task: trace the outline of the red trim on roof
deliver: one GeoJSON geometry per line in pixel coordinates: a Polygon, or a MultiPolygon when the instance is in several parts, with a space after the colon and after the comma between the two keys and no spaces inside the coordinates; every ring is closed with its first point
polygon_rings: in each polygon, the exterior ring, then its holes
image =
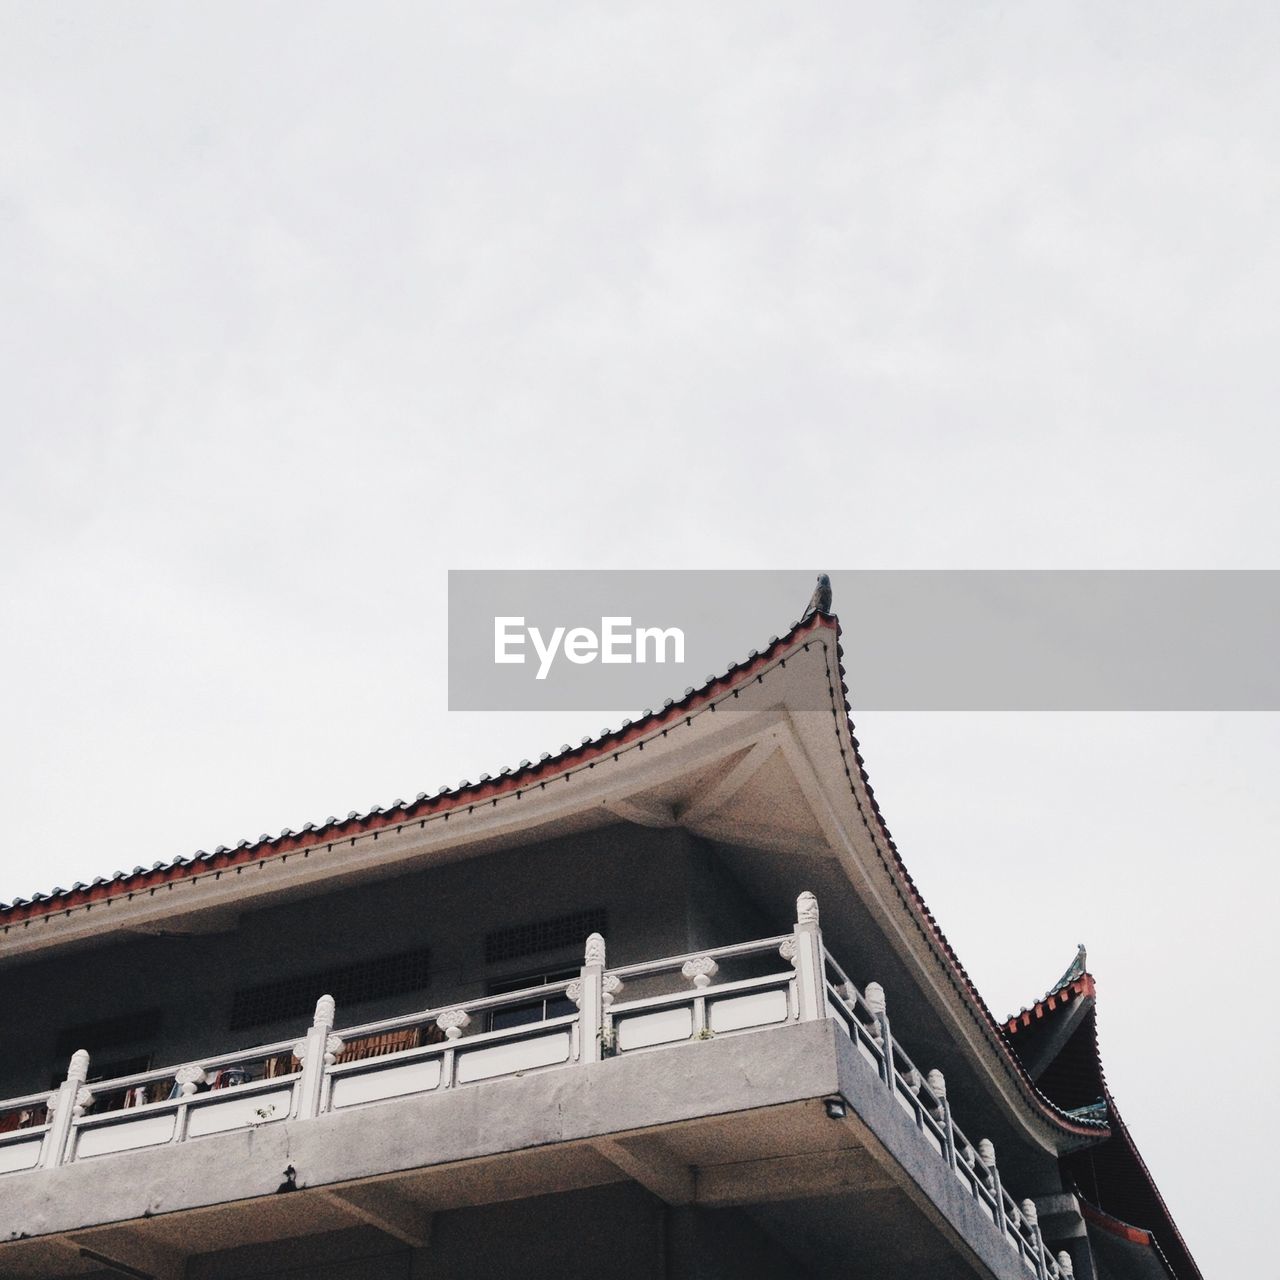
{"type": "Polygon", "coordinates": [[[1082,1198],[1078,1198],[1082,1215],[1087,1220],[1112,1234],[1135,1244],[1150,1247],[1153,1241],[1151,1233],[1105,1213],[1082,1198]]]}
{"type": "Polygon", "coordinates": [[[1042,1019],[1047,1012],[1051,1012],[1061,1005],[1067,1004],[1075,997],[1096,996],[1096,986],[1091,975],[1086,973],[1079,978],[1048,994],[1033,1005],[1008,1018],[1004,1024],[1004,1029],[1010,1034],[1015,1033],[1022,1027],[1029,1026],[1033,1019],[1042,1019]]]}

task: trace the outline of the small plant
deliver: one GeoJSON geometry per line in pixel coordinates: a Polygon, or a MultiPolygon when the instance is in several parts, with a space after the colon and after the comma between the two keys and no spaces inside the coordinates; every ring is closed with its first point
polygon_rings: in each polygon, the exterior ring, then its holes
{"type": "Polygon", "coordinates": [[[618,1050],[615,1030],[611,1027],[606,1027],[601,1030],[599,1037],[601,1059],[609,1058],[617,1055],[618,1050]]]}
{"type": "Polygon", "coordinates": [[[252,1123],[259,1124],[264,1123],[270,1119],[274,1114],[276,1110],[276,1104],[272,1104],[255,1109],[254,1114],[256,1118],[252,1123]]]}
{"type": "Polygon", "coordinates": [[[703,1041],[714,1039],[716,1033],[708,1027],[703,1027],[693,1037],[694,1040],[703,1041]]]}

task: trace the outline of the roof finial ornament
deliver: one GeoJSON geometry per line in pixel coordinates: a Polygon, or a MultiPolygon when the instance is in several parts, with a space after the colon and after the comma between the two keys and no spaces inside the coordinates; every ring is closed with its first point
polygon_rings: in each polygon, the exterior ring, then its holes
{"type": "Polygon", "coordinates": [[[1084,943],[1079,943],[1076,956],[1066,971],[1054,986],[1050,988],[1047,994],[1052,994],[1082,977],[1087,971],[1087,955],[1084,943]]]}
{"type": "Polygon", "coordinates": [[[832,589],[830,579],[826,573],[817,575],[817,584],[803,616],[806,619],[815,613],[830,614],[832,603],[832,589]]]}

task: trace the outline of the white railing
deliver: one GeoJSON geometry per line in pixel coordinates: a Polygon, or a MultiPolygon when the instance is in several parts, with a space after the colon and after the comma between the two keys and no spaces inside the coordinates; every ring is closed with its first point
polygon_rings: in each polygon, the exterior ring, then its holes
{"type": "Polygon", "coordinates": [[[842,1028],[900,1106],[913,1120],[924,1139],[948,1166],[1031,1272],[1041,1280],[1067,1280],[1072,1274],[1070,1257],[1063,1252],[1055,1262],[1039,1233],[1036,1205],[1028,1198],[1018,1206],[1001,1184],[993,1145],[987,1138],[973,1145],[952,1119],[943,1073],[935,1068],[923,1076],[891,1034],[884,989],[872,981],[861,993],[830,954],[824,950],[824,978],[829,1007],[842,1028]]]}
{"type": "Polygon", "coordinates": [[[922,1075],[892,1036],[883,988],[873,981],[860,991],[822,944],[816,899],[800,894],[794,931],[775,937],[610,969],[601,935],[590,935],[578,977],[336,1030],[334,1000],[321,996],[305,1037],[87,1085],[89,1054],[78,1051],[57,1091],[0,1101],[0,1122],[17,1118],[19,1127],[0,1133],[0,1174],[71,1163],[117,1152],[184,1142],[208,1135],[312,1117],[385,1100],[464,1087],[471,1084],[801,1021],[832,1017],[914,1125],[1037,1280],[1071,1280],[1070,1256],[1051,1257],[1040,1234],[1033,1201],[1015,1202],[1002,1185],[991,1142],[972,1143],[954,1122],[940,1070],[922,1075]]]}
{"type": "Polygon", "coordinates": [[[765,1027],[798,1019],[800,1015],[795,973],[790,970],[751,974],[752,968],[776,968],[779,948],[790,935],[647,962],[608,971],[601,1039],[606,1054],[622,1054],[689,1040],[707,1039],[720,1034],[765,1027]],[[650,993],[622,1001],[613,997],[623,985],[648,987],[650,993]]]}

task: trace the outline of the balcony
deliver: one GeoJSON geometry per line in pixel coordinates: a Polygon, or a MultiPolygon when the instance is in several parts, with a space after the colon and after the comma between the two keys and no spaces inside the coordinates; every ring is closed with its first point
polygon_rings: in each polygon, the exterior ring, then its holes
{"type": "Polygon", "coordinates": [[[333,999],[323,996],[303,1037],[88,1085],[89,1055],[78,1051],[56,1092],[0,1101],[0,1117],[22,1126],[0,1136],[0,1270],[5,1275],[69,1275],[107,1260],[139,1274],[180,1277],[196,1246],[183,1220],[198,1212],[200,1251],[365,1223],[413,1247],[428,1247],[430,1215],[459,1207],[631,1179],[673,1205],[763,1207],[775,1231],[823,1236],[826,1251],[859,1216],[860,1196],[891,1197],[901,1222],[933,1257],[932,1272],[1062,1280],[1072,1275],[1068,1255],[1050,1256],[1038,1230],[1035,1206],[1004,1188],[991,1143],[970,1140],[952,1117],[941,1072],[918,1070],[891,1028],[884,991],[874,982],[859,990],[824,947],[813,895],[803,894],[791,933],[700,953],[611,968],[600,935],[590,937],[579,974],[572,979],[337,1030],[333,999]],[[849,1212],[826,1213],[819,1233],[803,1227],[793,1206],[841,1196],[849,1212]]]}

